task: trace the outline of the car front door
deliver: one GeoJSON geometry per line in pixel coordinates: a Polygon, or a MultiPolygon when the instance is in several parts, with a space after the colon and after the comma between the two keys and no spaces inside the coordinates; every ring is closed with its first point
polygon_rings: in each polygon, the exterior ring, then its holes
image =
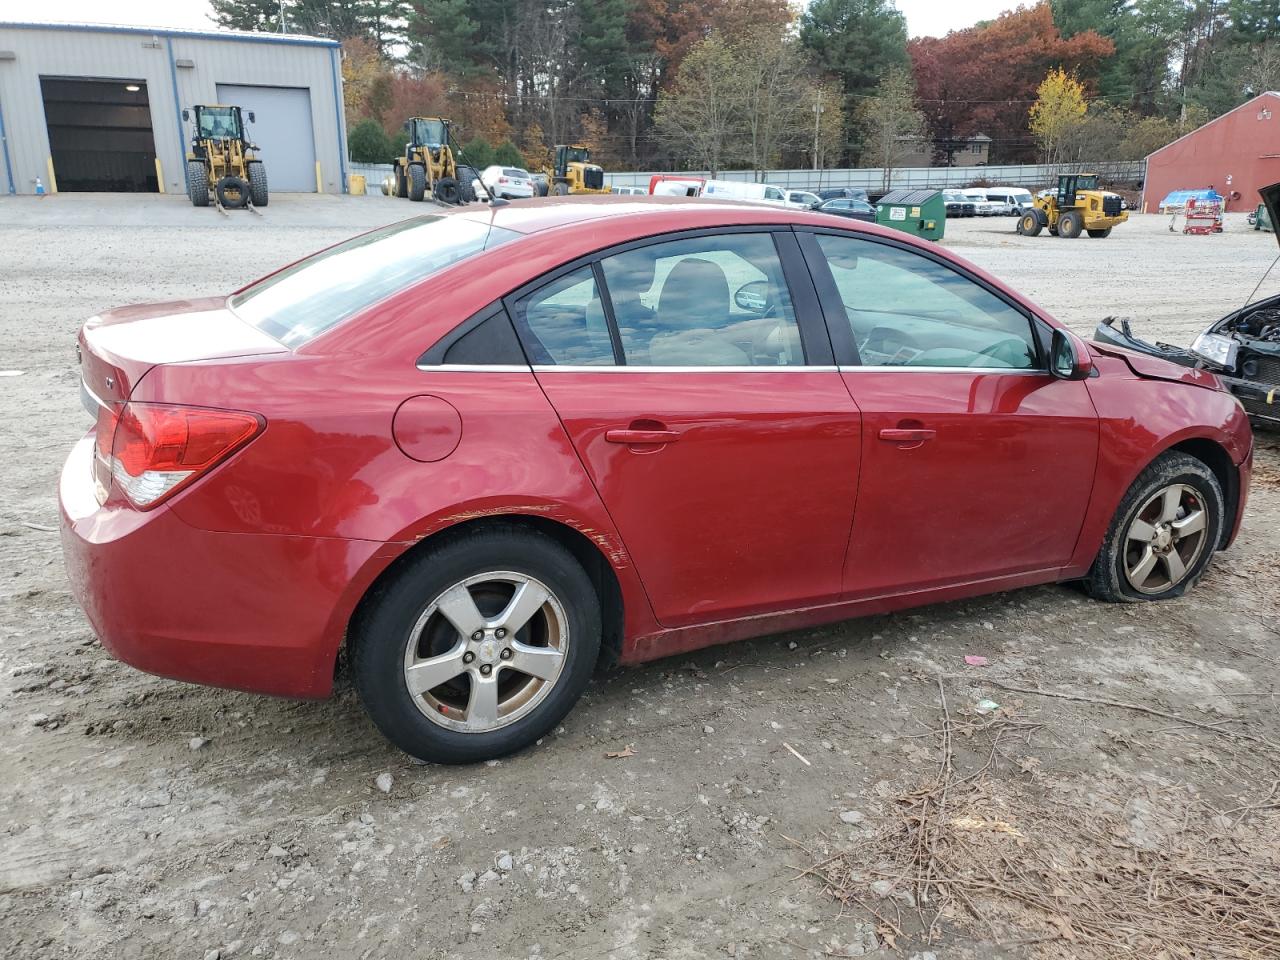
{"type": "Polygon", "coordinates": [[[1054,378],[1045,364],[1047,327],[997,291],[941,259],[903,244],[848,235],[805,233],[800,235],[823,303],[842,375],[863,416],[863,475],[846,568],[846,590],[851,599],[1048,570],[1065,565],[1073,552],[1092,490],[1098,447],[1099,422],[1085,383],[1054,378]]]}
{"type": "Polygon", "coordinates": [[[661,624],[677,626],[836,601],[841,594],[843,561],[851,526],[861,452],[859,414],[835,367],[818,300],[791,232],[739,231],[701,234],[632,245],[570,269],[549,282],[509,299],[508,305],[537,375],[623,538],[661,624]]]}

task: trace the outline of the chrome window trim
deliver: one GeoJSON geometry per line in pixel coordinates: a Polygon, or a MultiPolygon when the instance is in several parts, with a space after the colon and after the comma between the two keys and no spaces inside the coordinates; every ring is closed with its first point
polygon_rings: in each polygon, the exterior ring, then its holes
{"type": "Polygon", "coordinates": [[[987,373],[1050,376],[1048,371],[1036,368],[1030,368],[959,366],[901,365],[877,365],[864,364],[843,366],[838,368],[841,373],[874,372],[890,371],[897,372],[932,373],[987,373]]]}
{"type": "Polygon", "coordinates": [[[728,365],[688,366],[592,365],[533,365],[532,370],[536,373],[554,373],[558,372],[579,373],[706,373],[803,373],[821,372],[834,373],[839,369],[834,366],[808,365],[796,364],[772,366],[728,365]]]}
{"type": "Polygon", "coordinates": [[[415,365],[419,371],[428,372],[472,372],[528,373],[532,370],[528,364],[420,364],[415,365]]]}

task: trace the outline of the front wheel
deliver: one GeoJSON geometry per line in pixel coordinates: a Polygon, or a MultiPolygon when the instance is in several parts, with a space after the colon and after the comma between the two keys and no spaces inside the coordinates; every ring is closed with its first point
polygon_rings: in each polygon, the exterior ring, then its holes
{"type": "Polygon", "coordinates": [[[1090,238],[1105,238],[1109,236],[1111,232],[1111,228],[1106,228],[1104,229],[1091,229],[1087,230],[1087,233],[1090,238]]]}
{"type": "Polygon", "coordinates": [[[420,202],[425,199],[427,188],[427,179],[424,167],[419,164],[411,164],[408,169],[408,198],[414,202],[420,202]]]}
{"type": "Polygon", "coordinates": [[[590,579],[573,556],[560,544],[544,535],[515,527],[503,527],[467,534],[413,557],[393,579],[377,591],[353,627],[355,683],[368,713],[385,736],[407,753],[431,763],[468,763],[495,758],[528,746],[558,725],[585,689],[600,651],[601,609],[590,579]]]}
{"type": "Polygon", "coordinates": [[[569,194],[570,190],[568,184],[564,182],[555,182],[552,193],[557,196],[564,196],[569,194]]]}
{"type": "Polygon", "coordinates": [[[1027,213],[1020,218],[1017,225],[1017,232],[1021,235],[1031,237],[1038,236],[1042,228],[1042,224],[1038,216],[1033,213],[1027,213]]]}
{"type": "Polygon", "coordinates": [[[187,168],[187,190],[193,206],[200,207],[207,207],[209,203],[208,169],[205,163],[201,161],[188,161],[187,168]]]}
{"type": "Polygon", "coordinates": [[[1073,239],[1079,236],[1083,228],[1083,221],[1079,214],[1073,212],[1069,212],[1061,215],[1059,219],[1058,228],[1059,235],[1064,238],[1073,239]]]}
{"type": "Polygon", "coordinates": [[[1225,512],[1224,496],[1215,474],[1201,461],[1182,453],[1168,452],[1157,459],[1134,481],[1117,510],[1099,553],[1084,583],[1091,596],[1112,603],[1167,599],[1180,596],[1202,577],[1221,538],[1225,512]]]}
{"type": "Polygon", "coordinates": [[[268,181],[263,164],[259,161],[255,161],[248,164],[248,174],[250,198],[255,207],[267,207],[269,200],[268,181]]]}

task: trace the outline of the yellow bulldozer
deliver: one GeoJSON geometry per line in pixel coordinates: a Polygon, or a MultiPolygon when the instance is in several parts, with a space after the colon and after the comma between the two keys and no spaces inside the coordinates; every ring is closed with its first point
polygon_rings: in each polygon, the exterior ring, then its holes
{"type": "Polygon", "coordinates": [[[1097,174],[1059,175],[1056,192],[1048,192],[1036,198],[1032,207],[1024,211],[1019,218],[1016,229],[1020,235],[1035,237],[1047,226],[1051,234],[1067,238],[1076,238],[1083,232],[1094,238],[1106,238],[1117,224],[1125,222],[1128,218],[1121,196],[1099,189],[1097,174]]]}
{"type": "Polygon", "coordinates": [[[244,123],[246,115],[250,123],[256,122],[252,110],[245,114],[239,106],[216,105],[198,105],[182,111],[183,120],[192,122],[191,147],[186,158],[187,194],[195,207],[209,206],[211,196],[220,208],[267,207],[269,198],[267,178],[263,162],[257,155],[258,148],[246,137],[244,123]]]}
{"type": "Polygon", "coordinates": [[[414,117],[405,122],[404,129],[409,138],[403,155],[396,157],[391,189],[398,197],[420,202],[430,196],[442,203],[452,205],[468,203],[476,199],[474,181],[479,177],[474,168],[457,162],[462,151],[455,152],[451,135],[451,120],[439,117],[414,117]]]}
{"type": "Polygon", "coordinates": [[[584,194],[602,194],[610,192],[604,184],[604,173],[602,167],[591,163],[589,149],[580,145],[561,145],[555,145],[553,165],[545,169],[548,193],[555,195],[584,194]]]}

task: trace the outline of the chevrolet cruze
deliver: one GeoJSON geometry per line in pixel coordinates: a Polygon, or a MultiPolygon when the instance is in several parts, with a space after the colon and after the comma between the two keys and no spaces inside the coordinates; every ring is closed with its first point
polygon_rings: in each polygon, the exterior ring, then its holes
{"type": "Polygon", "coordinates": [[[1148,601],[1181,595],[1237,533],[1248,490],[1253,440],[1245,414],[1213,374],[1075,337],[1039,308],[969,263],[903,234],[826,215],[744,203],[618,197],[527,201],[418,217],[345,241],[224,297],[119,308],[89,319],[78,338],[83,400],[94,426],[69,455],[60,483],[63,549],[73,589],[103,645],[121,660],[165,677],[292,697],[327,696],[342,647],[372,721],[403,750],[430,761],[467,762],[504,754],[533,742],[567,715],[599,661],[633,663],[745,637],[1034,584],[1076,580],[1103,601],[1148,601]]]}

